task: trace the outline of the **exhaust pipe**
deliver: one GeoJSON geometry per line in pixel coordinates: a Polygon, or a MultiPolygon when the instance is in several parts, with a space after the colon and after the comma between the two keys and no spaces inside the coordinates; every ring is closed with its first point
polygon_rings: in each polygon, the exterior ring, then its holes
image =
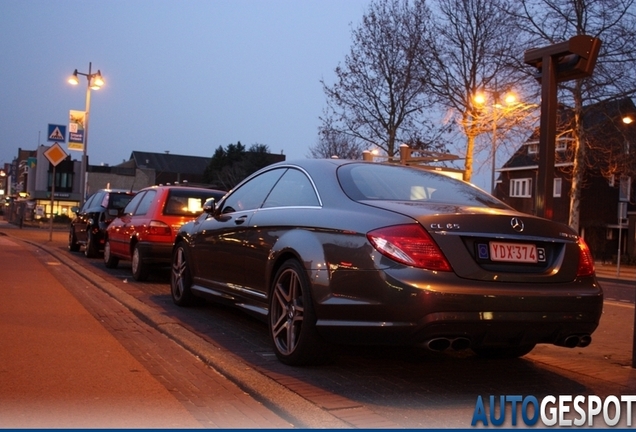
{"type": "Polygon", "coordinates": [[[580,340],[579,336],[575,335],[571,335],[571,336],[566,337],[562,345],[569,348],[573,348],[579,345],[580,340]]]}
{"type": "Polygon", "coordinates": [[[461,351],[470,348],[470,339],[463,337],[451,338],[441,337],[428,340],[424,345],[430,350],[439,352],[444,351],[450,348],[455,351],[461,351]]]}
{"type": "Polygon", "coordinates": [[[592,340],[591,335],[587,334],[585,335],[583,335],[580,337],[578,347],[585,347],[589,346],[592,340]]]}
{"type": "Polygon", "coordinates": [[[567,337],[561,342],[556,344],[562,346],[570,348],[581,347],[587,347],[591,342],[591,335],[587,334],[580,335],[571,335],[567,337]]]}
{"type": "Polygon", "coordinates": [[[451,342],[449,339],[445,338],[435,338],[426,342],[425,345],[427,348],[433,351],[437,351],[439,352],[444,351],[450,347],[451,346],[451,342]]]}
{"type": "Polygon", "coordinates": [[[468,349],[470,346],[470,340],[467,338],[463,337],[459,337],[451,341],[451,348],[456,351],[460,351],[468,349]]]}

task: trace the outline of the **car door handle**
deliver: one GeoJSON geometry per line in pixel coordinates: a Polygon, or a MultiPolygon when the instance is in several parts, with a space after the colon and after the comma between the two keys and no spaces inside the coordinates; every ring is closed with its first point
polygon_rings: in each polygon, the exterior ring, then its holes
{"type": "Polygon", "coordinates": [[[247,219],[247,215],[243,215],[235,219],[235,223],[236,225],[240,225],[244,223],[247,219]]]}

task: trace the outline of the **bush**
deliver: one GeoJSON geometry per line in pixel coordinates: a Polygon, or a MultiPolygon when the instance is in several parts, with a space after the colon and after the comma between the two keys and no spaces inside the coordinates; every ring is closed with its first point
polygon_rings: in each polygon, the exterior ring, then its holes
{"type": "Polygon", "coordinates": [[[67,215],[65,214],[61,214],[63,215],[55,215],[53,218],[53,222],[56,223],[62,223],[66,224],[71,222],[71,218],[67,215]]]}

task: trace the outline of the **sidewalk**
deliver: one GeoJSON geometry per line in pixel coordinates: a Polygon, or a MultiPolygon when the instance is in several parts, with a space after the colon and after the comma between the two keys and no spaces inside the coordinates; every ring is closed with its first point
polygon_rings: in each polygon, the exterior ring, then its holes
{"type": "Polygon", "coordinates": [[[43,263],[19,241],[6,236],[0,236],[0,260],[3,269],[2,300],[0,304],[0,338],[2,345],[0,352],[0,428],[74,428],[97,427],[113,428],[168,427],[202,427],[147,370],[129,353],[118,342],[50,273],[43,263]]]}
{"type": "Polygon", "coordinates": [[[621,264],[619,268],[616,264],[604,264],[598,261],[595,264],[596,274],[599,279],[619,280],[623,282],[632,282],[636,285],[636,266],[621,264]]]}

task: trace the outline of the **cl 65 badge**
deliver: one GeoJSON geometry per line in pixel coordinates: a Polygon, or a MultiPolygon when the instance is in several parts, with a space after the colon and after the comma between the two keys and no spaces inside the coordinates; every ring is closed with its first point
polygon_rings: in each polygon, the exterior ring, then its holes
{"type": "Polygon", "coordinates": [[[431,229],[440,230],[445,230],[443,229],[451,230],[455,230],[460,229],[460,225],[458,224],[449,223],[445,224],[432,224],[430,225],[431,229]]]}

